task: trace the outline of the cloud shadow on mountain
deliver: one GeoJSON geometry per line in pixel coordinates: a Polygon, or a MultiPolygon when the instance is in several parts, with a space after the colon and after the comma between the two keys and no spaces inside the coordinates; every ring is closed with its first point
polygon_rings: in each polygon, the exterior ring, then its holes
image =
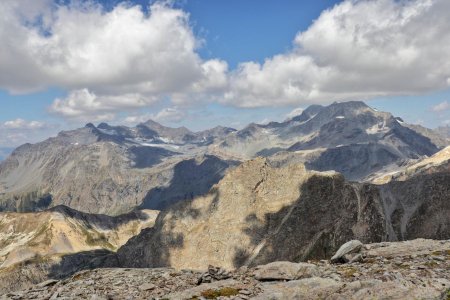
{"type": "Polygon", "coordinates": [[[191,200],[198,196],[204,195],[208,193],[214,184],[218,183],[224,176],[227,168],[238,163],[234,161],[226,161],[211,155],[205,155],[203,160],[200,161],[195,158],[181,161],[175,166],[172,179],[167,187],[158,187],[154,188],[148,192],[138,209],[152,209],[163,210],[172,205],[178,202],[191,200]]]}

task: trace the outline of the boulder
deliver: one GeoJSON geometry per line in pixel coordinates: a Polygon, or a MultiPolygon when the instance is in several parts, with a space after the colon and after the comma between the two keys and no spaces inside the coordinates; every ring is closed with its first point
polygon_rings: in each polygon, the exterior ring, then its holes
{"type": "Polygon", "coordinates": [[[342,245],[339,249],[331,259],[332,264],[333,263],[345,263],[352,259],[353,255],[352,257],[346,256],[349,254],[359,253],[363,245],[359,240],[352,240],[348,242],[342,245]]]}

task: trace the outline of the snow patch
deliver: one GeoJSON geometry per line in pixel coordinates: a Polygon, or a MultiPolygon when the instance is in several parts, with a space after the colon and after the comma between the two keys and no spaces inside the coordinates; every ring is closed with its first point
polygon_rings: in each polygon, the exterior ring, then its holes
{"type": "Polygon", "coordinates": [[[174,141],[168,138],[162,137],[157,137],[159,140],[167,144],[171,144],[175,142],[174,141]]]}
{"type": "Polygon", "coordinates": [[[140,145],[145,146],[151,147],[166,148],[179,149],[180,147],[176,145],[170,144],[163,144],[147,143],[140,143],[140,145]]]}
{"type": "Polygon", "coordinates": [[[156,141],[153,139],[148,139],[148,140],[141,138],[137,138],[133,139],[127,138],[126,140],[135,144],[137,144],[141,146],[152,147],[165,148],[178,149],[181,148],[177,145],[171,144],[153,143],[156,141]]]}
{"type": "Polygon", "coordinates": [[[371,127],[366,129],[366,133],[369,134],[373,135],[374,134],[385,133],[389,131],[389,129],[384,122],[382,123],[378,123],[371,127]]]}
{"type": "Polygon", "coordinates": [[[97,128],[99,131],[105,134],[110,135],[117,135],[117,132],[116,131],[111,129],[107,129],[97,128]]]}
{"type": "Polygon", "coordinates": [[[345,117],[343,116],[337,116],[334,118],[339,119],[345,119],[345,117]]]}

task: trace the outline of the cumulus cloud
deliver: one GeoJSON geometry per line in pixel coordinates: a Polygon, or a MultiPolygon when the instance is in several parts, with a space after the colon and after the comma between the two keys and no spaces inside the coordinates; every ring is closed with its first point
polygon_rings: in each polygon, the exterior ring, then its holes
{"type": "Polygon", "coordinates": [[[448,101],[444,101],[436,105],[432,106],[431,110],[434,112],[439,113],[446,111],[450,109],[450,105],[448,101]]]}
{"type": "Polygon", "coordinates": [[[163,109],[158,112],[153,114],[147,113],[148,114],[132,115],[128,116],[123,119],[122,123],[129,125],[136,125],[134,124],[145,122],[151,119],[152,120],[166,124],[167,123],[178,123],[182,121],[187,115],[187,113],[175,106],[173,107],[168,107],[163,109]]]}
{"type": "Polygon", "coordinates": [[[3,127],[7,129],[40,129],[48,127],[46,126],[48,125],[43,122],[37,121],[27,121],[23,119],[19,118],[17,118],[17,119],[4,122],[3,127]]]}
{"type": "Polygon", "coordinates": [[[96,121],[106,121],[114,119],[117,111],[143,107],[153,103],[156,99],[148,97],[144,97],[139,94],[126,94],[115,96],[98,96],[87,89],[71,91],[66,98],[60,99],[56,99],[49,108],[49,111],[69,118],[96,121]]]}
{"type": "Polygon", "coordinates": [[[155,115],[153,119],[159,122],[170,122],[177,123],[183,120],[186,115],[186,113],[176,107],[169,107],[163,109],[155,115]]]}
{"type": "MultiPolygon", "coordinates": [[[[7,50],[0,61],[2,69],[8,67],[12,73],[8,78],[2,78],[0,85],[12,91],[34,89],[54,84],[68,87],[95,88],[99,90],[127,91],[157,93],[179,91],[203,80],[208,80],[214,71],[209,65],[216,62],[203,62],[195,52],[198,42],[188,24],[188,15],[184,12],[160,3],[153,4],[148,15],[143,12],[140,6],[132,6],[125,4],[120,4],[111,11],[105,12],[100,5],[89,2],[74,1],[70,6],[58,5],[51,7],[41,5],[41,14],[33,14],[27,18],[19,13],[28,2],[12,0],[4,0],[0,7],[9,18],[3,18],[1,37],[11,41],[4,46],[7,50]],[[26,26],[27,22],[35,20],[39,16],[45,20],[40,28],[36,26],[26,26]],[[15,62],[24,62],[13,71],[7,60],[15,62]],[[24,74],[23,70],[30,71],[24,74]],[[42,30],[49,33],[45,35],[42,30]]],[[[49,1],[37,0],[38,4],[49,1]]]]}
{"type": "Polygon", "coordinates": [[[54,133],[54,131],[58,129],[54,124],[50,124],[45,122],[37,121],[30,121],[19,118],[7,121],[0,123],[0,147],[14,147],[27,142],[35,142],[43,139],[54,133]]]}
{"type": "MultiPolygon", "coordinates": [[[[100,96],[114,94],[119,95],[140,94],[146,97],[178,96],[179,99],[187,99],[181,96],[191,93],[203,93],[220,89],[226,82],[227,63],[217,59],[203,61],[196,52],[200,42],[194,35],[190,26],[187,13],[160,2],[152,4],[147,15],[140,6],[124,2],[116,6],[110,11],[105,11],[102,6],[91,1],[81,1],[75,0],[66,5],[59,5],[52,1],[46,0],[27,1],[21,0],[5,0],[0,2],[0,9],[4,17],[0,18],[0,38],[2,42],[0,54],[0,87],[14,93],[29,92],[56,86],[71,90],[76,94],[86,89],[100,96]]],[[[72,106],[64,107],[70,101],[60,101],[54,104],[55,111],[67,115],[79,114],[82,108],[93,108],[81,101],[69,103],[82,105],[78,108],[72,106]]],[[[116,109],[123,108],[122,102],[116,109]]],[[[130,107],[134,107],[135,103],[131,101],[130,107]]],[[[107,103],[99,100],[96,104],[107,103]]]]}
{"type": "MultiPolygon", "coordinates": [[[[139,6],[124,2],[107,11],[93,1],[72,0],[65,6],[51,0],[2,0],[0,4],[2,15],[0,19],[0,88],[13,93],[23,93],[57,86],[69,91],[67,98],[55,100],[49,110],[65,117],[79,119],[87,117],[94,121],[115,119],[120,111],[129,111],[152,105],[162,99],[170,99],[175,106],[212,101],[239,107],[296,106],[340,100],[367,99],[378,96],[419,94],[424,92],[448,88],[450,84],[450,0],[412,0],[408,1],[386,0],[347,0],[327,10],[305,31],[297,33],[290,51],[266,59],[263,63],[243,62],[234,70],[229,70],[226,62],[219,59],[202,59],[197,52],[203,42],[195,36],[189,22],[189,13],[160,2],[152,4],[147,13],[139,6]]],[[[161,115],[176,115],[169,110],[161,115]]]]}
{"type": "Polygon", "coordinates": [[[290,52],[269,58],[262,64],[251,62],[242,63],[236,71],[231,74],[230,87],[222,101],[233,105],[247,107],[327,102],[337,100],[364,99],[378,96],[421,93],[427,91],[448,88],[450,84],[450,20],[447,15],[450,10],[450,0],[424,0],[402,1],[387,0],[367,1],[348,0],[324,12],[305,32],[299,33],[295,38],[293,48],[290,52]]]}

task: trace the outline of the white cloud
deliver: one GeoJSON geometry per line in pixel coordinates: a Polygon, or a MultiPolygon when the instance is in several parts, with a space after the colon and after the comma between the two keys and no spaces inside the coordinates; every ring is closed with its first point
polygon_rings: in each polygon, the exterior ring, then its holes
{"type": "Polygon", "coordinates": [[[448,101],[444,101],[436,105],[432,106],[431,110],[434,112],[439,113],[446,111],[450,109],[450,105],[448,101]]]}
{"type": "Polygon", "coordinates": [[[223,102],[238,106],[247,107],[268,106],[325,102],[336,100],[365,99],[377,96],[421,93],[427,91],[448,88],[450,76],[450,0],[424,0],[402,1],[387,0],[367,1],[348,0],[326,11],[304,32],[299,33],[295,38],[293,49],[288,53],[269,58],[262,64],[252,62],[242,63],[231,76],[229,90],[225,95],[223,102]]]}
{"type": "Polygon", "coordinates": [[[114,119],[117,111],[140,108],[151,104],[156,100],[153,98],[146,98],[139,94],[128,94],[112,96],[98,96],[94,93],[86,89],[71,91],[65,99],[56,99],[48,110],[53,113],[59,114],[66,117],[76,119],[98,121],[105,121],[114,119]]]}
{"type": "Polygon", "coordinates": [[[105,12],[101,6],[90,1],[73,0],[69,5],[57,5],[48,0],[27,1],[2,0],[0,6],[3,16],[0,20],[0,39],[3,43],[0,47],[0,87],[17,93],[37,90],[56,85],[69,89],[81,89],[86,88],[100,94],[119,94],[138,93],[154,96],[192,91],[201,92],[210,89],[215,89],[226,81],[226,63],[218,60],[203,61],[196,52],[199,42],[194,35],[188,21],[188,13],[159,2],[151,5],[149,15],[145,14],[140,7],[125,3],[117,5],[110,11],[105,12]],[[40,19],[39,26],[29,25],[40,19]]]}
{"type": "Polygon", "coordinates": [[[288,119],[290,119],[299,115],[301,115],[304,110],[303,108],[299,107],[292,110],[292,111],[285,115],[287,116],[284,116],[288,119]]]}
{"type": "Polygon", "coordinates": [[[177,123],[181,121],[185,118],[186,114],[185,112],[176,107],[169,107],[163,109],[155,115],[153,119],[159,122],[170,122],[177,123]]]}
{"type": "Polygon", "coordinates": [[[138,115],[130,115],[124,118],[120,123],[125,125],[132,126],[136,125],[136,124],[145,122],[152,118],[152,115],[148,114],[142,114],[138,115]]]}
{"type": "Polygon", "coordinates": [[[30,121],[19,118],[7,121],[0,123],[0,147],[14,147],[24,143],[31,142],[36,142],[48,137],[50,135],[54,134],[58,128],[55,124],[51,124],[39,121],[30,121]]]}
{"type": "Polygon", "coordinates": [[[179,108],[175,106],[176,107],[168,107],[161,110],[157,113],[153,114],[149,114],[131,115],[123,119],[121,123],[129,125],[136,125],[134,124],[145,122],[151,119],[152,120],[166,124],[169,123],[178,123],[182,121],[187,115],[187,113],[179,108]]]}
{"type": "Polygon", "coordinates": [[[17,119],[4,122],[3,127],[9,129],[41,129],[47,127],[47,126],[48,125],[43,122],[37,121],[27,121],[23,119],[19,118],[17,118],[17,119]]]}
{"type": "MultiPolygon", "coordinates": [[[[151,5],[147,15],[140,7],[124,2],[107,11],[92,1],[73,0],[69,5],[59,5],[51,0],[2,0],[0,4],[2,15],[0,20],[0,88],[16,94],[44,89],[53,86],[60,87],[69,91],[67,98],[56,99],[49,110],[66,118],[95,121],[116,119],[118,112],[136,110],[150,106],[162,99],[171,99],[171,106],[183,107],[187,104],[214,101],[239,107],[284,106],[296,106],[340,100],[365,99],[378,96],[416,94],[450,87],[450,1],[446,0],[347,0],[324,12],[306,31],[298,33],[293,42],[292,50],[266,59],[264,63],[242,62],[236,70],[229,71],[227,63],[219,59],[202,60],[197,51],[202,42],[194,34],[189,22],[189,14],[160,2],[151,5]]],[[[171,114],[169,109],[160,116],[171,114]]],[[[183,117],[172,112],[176,119],[183,117]]]]}

